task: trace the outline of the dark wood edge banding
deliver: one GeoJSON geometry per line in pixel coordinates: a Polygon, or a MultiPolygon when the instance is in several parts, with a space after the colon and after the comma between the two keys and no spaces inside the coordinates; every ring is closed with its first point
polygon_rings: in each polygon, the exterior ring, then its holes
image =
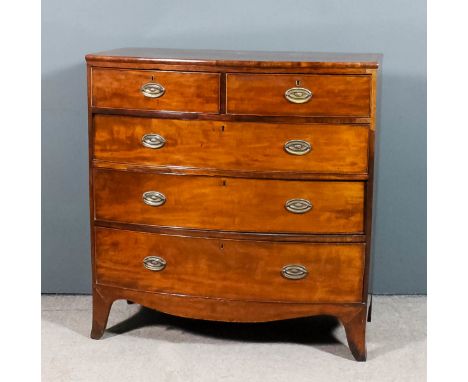
{"type": "MultiPolygon", "coordinates": [[[[369,298],[369,294],[372,293],[372,278],[371,269],[373,265],[372,256],[372,244],[374,191],[374,171],[375,157],[376,135],[376,125],[378,124],[377,105],[381,103],[377,99],[381,97],[381,86],[378,86],[377,81],[378,71],[374,69],[371,72],[372,76],[371,107],[371,111],[372,123],[368,132],[368,180],[366,181],[365,204],[365,228],[366,240],[365,263],[363,282],[363,294],[362,299],[367,303],[369,298]]],[[[367,312],[369,320],[370,317],[370,312],[367,312]]]]}
{"type": "Polygon", "coordinates": [[[172,175],[183,175],[206,176],[221,177],[244,178],[266,179],[289,180],[323,180],[338,181],[342,180],[357,181],[368,180],[368,175],[364,173],[353,174],[351,173],[310,173],[304,172],[272,171],[253,171],[231,170],[224,170],[209,168],[198,168],[178,166],[163,166],[141,165],[128,163],[104,161],[94,159],[93,164],[94,168],[122,171],[127,171],[148,173],[172,175]]]}
{"type": "Polygon", "coordinates": [[[373,221],[372,217],[373,213],[374,178],[374,162],[375,140],[375,135],[374,130],[369,130],[369,154],[368,158],[369,178],[366,182],[365,201],[365,222],[366,244],[367,242],[365,256],[366,256],[363,285],[363,301],[367,301],[369,293],[370,286],[372,286],[371,280],[369,280],[372,260],[371,256],[372,246],[371,247],[372,241],[371,239],[372,235],[372,225],[373,221]]]}
{"type": "Polygon", "coordinates": [[[84,59],[89,63],[109,62],[112,66],[121,63],[144,65],[145,64],[163,64],[184,66],[189,65],[218,67],[223,66],[239,68],[282,68],[290,70],[295,68],[306,69],[310,68],[377,69],[382,58],[382,54],[356,53],[299,52],[284,51],[268,52],[263,51],[201,50],[152,48],[130,48],[130,47],[95,53],[87,54],[84,59]]]}
{"type": "Polygon", "coordinates": [[[89,213],[90,235],[91,264],[92,281],[94,284],[96,280],[95,261],[94,218],[95,214],[94,197],[93,163],[92,159],[94,156],[94,136],[93,117],[91,109],[92,99],[92,86],[90,86],[92,79],[92,70],[91,66],[87,65],[87,98],[88,120],[88,167],[89,189],[89,213]]]}
{"type": "Polygon", "coordinates": [[[372,119],[366,116],[361,117],[339,116],[312,116],[308,117],[298,116],[270,116],[250,115],[228,114],[218,114],[172,111],[162,111],[134,109],[122,109],[99,107],[91,107],[92,114],[103,114],[146,117],[151,117],[165,119],[200,120],[234,121],[245,122],[262,122],[285,123],[303,123],[354,124],[370,124],[372,119]]]}
{"type": "Polygon", "coordinates": [[[90,54],[85,57],[87,62],[97,66],[100,63],[105,63],[115,67],[117,63],[126,64],[146,64],[159,65],[182,66],[203,66],[210,67],[235,68],[235,70],[241,70],[244,68],[277,69],[284,69],[288,70],[295,69],[301,70],[314,69],[375,69],[379,66],[378,62],[294,62],[278,61],[274,62],[270,61],[244,61],[222,60],[224,61],[169,59],[158,59],[152,58],[130,57],[104,56],[95,56],[90,54]]]}
{"type": "Polygon", "coordinates": [[[310,74],[345,75],[367,75],[371,71],[376,69],[368,68],[340,68],[324,67],[306,68],[296,67],[292,68],[268,67],[257,68],[253,67],[243,67],[243,68],[228,66],[217,66],[190,64],[184,64],[148,63],[148,62],[135,65],[134,63],[122,62],[94,61],[90,61],[87,65],[98,68],[123,69],[165,71],[178,71],[182,70],[192,72],[197,72],[202,73],[206,72],[213,73],[239,73],[280,74],[302,74],[306,75],[310,74]]]}
{"type": "Polygon", "coordinates": [[[168,227],[129,223],[95,220],[93,226],[98,227],[134,231],[186,237],[193,237],[213,239],[240,240],[268,241],[287,242],[332,243],[366,243],[366,236],[363,234],[350,233],[346,234],[313,234],[291,233],[279,233],[245,232],[205,230],[201,229],[194,229],[179,227],[168,227]]]}
{"type": "Polygon", "coordinates": [[[132,291],[137,292],[149,293],[157,295],[187,299],[202,300],[204,301],[209,300],[213,300],[219,302],[234,302],[257,303],[293,304],[306,305],[312,304],[325,306],[328,305],[342,305],[353,306],[358,305],[362,306],[364,302],[358,301],[353,301],[336,303],[330,302],[297,302],[277,300],[268,300],[244,299],[240,299],[220,297],[202,296],[182,294],[178,293],[174,293],[159,291],[154,291],[140,290],[128,288],[96,282],[96,286],[103,287],[116,288],[120,290],[128,290],[132,291]]]}

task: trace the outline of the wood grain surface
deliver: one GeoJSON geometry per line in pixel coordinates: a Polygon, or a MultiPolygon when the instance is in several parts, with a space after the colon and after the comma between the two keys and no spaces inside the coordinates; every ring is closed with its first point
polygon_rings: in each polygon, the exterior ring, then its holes
{"type": "Polygon", "coordinates": [[[157,166],[177,166],[207,169],[257,171],[285,171],[301,173],[341,173],[366,174],[367,167],[368,125],[288,124],[175,120],[116,116],[94,115],[94,158],[99,160],[157,166]],[[283,147],[289,140],[303,140],[309,142],[312,148],[310,152],[301,156],[288,154],[283,147]],[[144,134],[157,134],[163,137],[166,142],[162,148],[153,149],[143,146],[141,141],[144,134]]]}
{"type": "Polygon", "coordinates": [[[138,64],[139,68],[147,64],[163,64],[175,66],[194,66],[198,68],[205,66],[215,67],[254,68],[260,68],[264,70],[268,68],[280,68],[291,70],[298,68],[302,69],[315,68],[345,69],[352,68],[377,69],[382,58],[381,54],[317,52],[288,52],[224,50],[188,49],[146,48],[130,47],[111,50],[86,55],[87,62],[96,65],[102,62],[108,62],[115,67],[120,63],[138,64]]]}
{"type": "Polygon", "coordinates": [[[170,314],[210,320],[256,322],[324,314],[336,316],[344,326],[351,352],[358,361],[366,360],[365,336],[368,292],[371,285],[371,245],[375,133],[378,118],[377,79],[381,55],[301,52],[259,52],[125,48],[87,55],[91,236],[93,279],[93,324],[91,338],[100,338],[104,332],[112,303],[117,299],[126,299],[170,314]],[[285,91],[293,87],[304,87],[312,91],[312,97],[307,103],[295,104],[285,99],[285,91]],[[307,278],[289,281],[281,275],[281,268],[288,264],[304,265],[308,271],[307,278]],[[285,209],[286,200],[298,198],[310,200],[313,208],[305,214],[293,214],[285,209]],[[302,157],[285,152],[284,143],[291,140],[302,140],[311,144],[311,151],[302,157]],[[162,272],[151,271],[142,266],[145,256],[162,256],[168,264],[162,272]],[[161,98],[147,98],[141,92],[141,86],[149,82],[160,83],[166,90],[161,98]],[[165,203],[157,208],[143,203],[142,194],[147,191],[159,191],[165,195],[165,203]],[[144,134],[158,134],[166,140],[163,147],[154,150],[143,146],[141,140],[144,134]]]}
{"type": "Polygon", "coordinates": [[[188,112],[206,112],[217,113],[219,109],[219,74],[164,71],[128,70],[95,68],[92,71],[92,106],[123,109],[128,108],[147,110],[177,111],[188,112]],[[165,89],[164,95],[159,98],[148,98],[141,93],[140,88],[145,84],[150,82],[161,84],[165,89]]]}
{"type": "Polygon", "coordinates": [[[370,100],[371,76],[331,75],[321,75],[249,74],[227,74],[227,113],[232,114],[265,115],[308,116],[344,116],[365,117],[370,115],[370,100]],[[285,98],[285,92],[289,89],[297,86],[309,89],[313,93],[312,97],[308,102],[300,104],[292,103],[285,98]]]}
{"type": "Polygon", "coordinates": [[[361,300],[364,263],[364,244],[315,244],[262,242],[180,237],[101,228],[96,228],[97,283],[122,287],[138,290],[232,299],[301,302],[357,302],[361,300]],[[302,280],[290,280],[283,277],[281,271],[283,267],[292,264],[300,264],[307,268],[309,274],[302,280]],[[167,265],[162,271],[152,271],[143,267],[143,259],[148,256],[158,256],[166,259],[167,265]]]}
{"type": "Polygon", "coordinates": [[[364,182],[283,181],[192,176],[165,175],[94,169],[94,194],[96,219],[103,220],[164,226],[255,232],[297,232],[320,233],[362,233],[364,228],[364,182]],[[284,208],[286,201],[297,198],[309,200],[313,206],[309,212],[302,214],[291,213],[284,208]],[[142,199],[143,192],[154,191],[163,193],[166,198],[165,204],[158,207],[147,206],[142,199]]]}

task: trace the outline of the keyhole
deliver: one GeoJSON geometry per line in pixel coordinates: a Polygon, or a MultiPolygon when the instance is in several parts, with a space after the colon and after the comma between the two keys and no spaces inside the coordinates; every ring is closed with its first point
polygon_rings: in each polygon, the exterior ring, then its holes
{"type": "Polygon", "coordinates": [[[301,84],[301,81],[300,80],[296,80],[296,85],[298,88],[301,84]]]}
{"type": "Polygon", "coordinates": [[[151,81],[154,81],[154,76],[152,75],[151,77],[151,81]]]}
{"type": "Polygon", "coordinates": [[[221,131],[224,132],[225,128],[224,124],[222,127],[221,125],[221,131]]]}
{"type": "Polygon", "coordinates": [[[222,242],[220,245],[220,249],[224,250],[222,249],[224,249],[224,245],[222,242]]]}

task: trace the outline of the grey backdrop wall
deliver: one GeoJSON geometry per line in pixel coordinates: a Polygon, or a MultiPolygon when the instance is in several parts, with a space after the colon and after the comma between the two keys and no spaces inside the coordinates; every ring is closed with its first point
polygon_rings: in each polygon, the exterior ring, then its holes
{"type": "Polygon", "coordinates": [[[90,52],[132,46],[177,48],[360,52],[378,52],[384,54],[381,123],[377,148],[377,173],[374,246],[374,292],[379,293],[426,293],[426,2],[422,0],[308,0],[275,2],[270,0],[239,0],[235,2],[212,0],[125,1],[121,0],[42,0],[42,220],[42,287],[44,293],[89,293],[91,278],[89,252],[87,152],[86,81],[84,55],[90,52]]]}

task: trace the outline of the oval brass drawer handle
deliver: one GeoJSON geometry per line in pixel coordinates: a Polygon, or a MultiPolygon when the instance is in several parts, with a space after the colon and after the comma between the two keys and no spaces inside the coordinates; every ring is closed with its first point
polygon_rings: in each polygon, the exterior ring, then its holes
{"type": "Polygon", "coordinates": [[[303,214],[311,210],[312,208],[312,204],[309,200],[303,199],[297,198],[299,199],[292,199],[288,200],[285,204],[285,208],[290,212],[297,214],[303,214]]]}
{"type": "Polygon", "coordinates": [[[309,89],[301,87],[295,87],[288,89],[285,93],[285,97],[289,102],[297,104],[300,104],[308,102],[312,97],[312,93],[309,89]]]}
{"type": "Polygon", "coordinates": [[[158,149],[162,148],[165,144],[166,142],[165,138],[158,134],[146,134],[142,137],[141,141],[142,145],[148,148],[154,149],[158,149]]]}
{"type": "Polygon", "coordinates": [[[292,155],[297,155],[299,156],[304,155],[308,153],[312,150],[311,144],[308,142],[304,140],[289,140],[284,144],[284,148],[286,152],[292,155]]]}
{"type": "Polygon", "coordinates": [[[166,198],[165,195],[160,192],[156,191],[148,191],[143,193],[142,198],[144,203],[150,206],[157,207],[162,205],[166,202],[166,198]]]}
{"type": "Polygon", "coordinates": [[[158,83],[149,82],[145,84],[140,88],[141,93],[146,97],[151,98],[158,98],[164,95],[165,93],[165,89],[162,85],[158,83]]]}
{"type": "Polygon", "coordinates": [[[298,280],[307,277],[308,273],[308,271],[306,267],[302,265],[295,264],[291,264],[283,267],[281,273],[284,278],[292,280],[298,280]]]}
{"type": "Polygon", "coordinates": [[[166,266],[166,261],[162,257],[154,256],[149,256],[144,258],[143,263],[144,267],[149,270],[154,271],[162,271],[166,266]]]}

